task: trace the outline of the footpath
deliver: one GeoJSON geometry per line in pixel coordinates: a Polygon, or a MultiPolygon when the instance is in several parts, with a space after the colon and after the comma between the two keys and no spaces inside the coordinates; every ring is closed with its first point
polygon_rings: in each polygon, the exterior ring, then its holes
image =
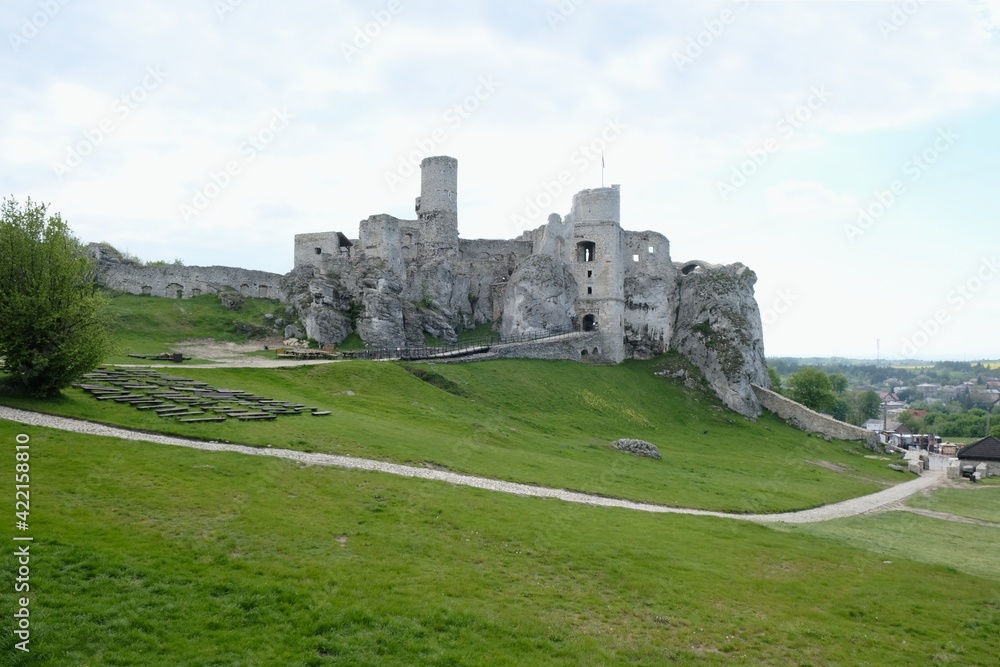
{"type": "Polygon", "coordinates": [[[622,508],[636,511],[716,517],[765,523],[811,523],[883,511],[909,496],[942,484],[945,479],[945,471],[927,471],[920,477],[873,494],[807,510],[774,514],[740,514],[674,507],[610,498],[560,489],[536,486],[354,457],[301,452],[283,449],[255,447],[189,439],[143,432],[86,421],[0,406],[0,418],[25,425],[51,428],[78,433],[209,451],[280,458],[310,464],[386,473],[406,477],[433,480],[497,492],[531,497],[552,498],[568,502],[597,506],[622,508]]]}

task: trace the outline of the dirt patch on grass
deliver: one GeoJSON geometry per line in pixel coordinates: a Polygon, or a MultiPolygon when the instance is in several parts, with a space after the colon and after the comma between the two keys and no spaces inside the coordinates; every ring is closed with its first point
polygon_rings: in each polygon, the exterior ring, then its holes
{"type": "Polygon", "coordinates": [[[805,462],[837,472],[851,472],[855,470],[848,466],[826,461],[810,460],[805,462]]]}

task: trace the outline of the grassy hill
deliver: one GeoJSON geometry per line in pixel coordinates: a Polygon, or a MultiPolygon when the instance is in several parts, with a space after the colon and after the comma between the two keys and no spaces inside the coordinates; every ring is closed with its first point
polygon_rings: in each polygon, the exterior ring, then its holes
{"type": "Polygon", "coordinates": [[[271,329],[263,315],[270,313],[278,317],[284,316],[285,306],[276,300],[247,297],[241,299],[242,305],[237,311],[223,308],[217,295],[206,295],[182,299],[171,299],[109,292],[111,312],[117,323],[118,354],[107,361],[111,363],[135,363],[135,359],[127,358],[128,354],[155,354],[172,351],[171,345],[184,340],[209,338],[229,342],[243,342],[253,337],[269,335],[271,329]]]}
{"type": "Polygon", "coordinates": [[[764,512],[806,508],[872,492],[909,478],[887,468],[888,459],[866,457],[871,454],[858,443],[828,442],[791,428],[770,415],[755,424],[723,408],[714,396],[655,373],[686,363],[674,355],[647,362],[629,362],[612,367],[550,361],[516,360],[461,364],[402,364],[361,361],[282,369],[203,369],[172,366],[170,373],[275,399],[302,402],[332,411],[330,417],[293,416],[266,423],[181,424],[113,402],[99,402],[80,390],[68,390],[60,401],[3,398],[9,404],[130,427],[230,442],[363,457],[442,468],[491,477],[672,505],[742,512],[764,512]],[[610,449],[610,442],[627,436],[655,443],[664,457],[658,461],[635,457],[610,449]]]}
{"type": "MultiPolygon", "coordinates": [[[[1000,534],[996,529],[895,512],[810,525],[767,527],[724,519],[648,514],[501,494],[429,481],[59,432],[0,421],[11,467],[16,434],[31,437],[31,654],[16,652],[10,632],[0,640],[0,664],[21,665],[844,665],[993,665],[1000,650],[1000,534]]],[[[169,368],[172,374],[331,410],[326,418],[300,414],[262,423],[182,424],[68,389],[57,401],[30,400],[0,393],[1,403],[152,431],[248,444],[373,458],[671,505],[743,512],[795,510],[868,493],[908,479],[857,444],[810,437],[767,414],[754,424],[725,409],[711,393],[661,373],[689,369],[681,356],[610,366],[524,360],[467,364],[404,364],[357,361],[283,369],[169,368]],[[656,462],[612,450],[607,443],[624,436],[656,443],[664,457],[656,462]]],[[[179,301],[131,296],[117,301],[133,345],[163,346],[182,338],[227,337],[235,317],[259,318],[276,307],[267,301],[240,315],[220,308],[215,297],[179,301]]],[[[996,520],[996,484],[980,484],[973,490],[943,490],[912,504],[983,520],[996,520]]],[[[15,581],[16,558],[0,558],[0,580],[15,581]]],[[[0,538],[13,545],[13,518],[0,538]]]]}
{"type": "MultiPolygon", "coordinates": [[[[303,466],[287,461],[188,450],[31,428],[32,481],[31,655],[12,650],[12,635],[4,632],[0,652],[8,665],[371,665],[835,665],[992,665],[1000,648],[1000,576],[996,568],[996,538],[982,544],[984,556],[993,553],[992,577],[928,562],[904,540],[880,539],[874,529],[855,542],[792,528],[780,530],[723,519],[654,515],[513,496],[382,474],[303,466]]],[[[937,522],[928,539],[938,544],[982,537],[979,527],[937,522]]],[[[0,421],[0,441],[11,443],[23,429],[0,421]]],[[[0,560],[0,579],[14,581],[15,558],[0,560]]]]}

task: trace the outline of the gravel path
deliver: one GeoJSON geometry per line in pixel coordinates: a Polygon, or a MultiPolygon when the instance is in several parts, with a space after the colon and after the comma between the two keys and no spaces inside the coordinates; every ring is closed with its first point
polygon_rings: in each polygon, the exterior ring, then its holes
{"type": "Polygon", "coordinates": [[[759,522],[802,523],[816,522],[885,510],[906,497],[944,482],[944,471],[927,472],[921,477],[874,494],[808,510],[776,514],[738,514],[665,506],[604,497],[558,489],[502,481],[450,472],[345,456],[300,452],[282,449],[253,447],[195,440],[147,433],[80,420],[49,415],[0,406],[0,418],[22,424],[95,435],[210,451],[231,452],[248,455],[276,457],[311,464],[381,472],[402,476],[434,480],[493,491],[524,496],[559,499],[568,502],[649,512],[708,516],[759,522]]]}

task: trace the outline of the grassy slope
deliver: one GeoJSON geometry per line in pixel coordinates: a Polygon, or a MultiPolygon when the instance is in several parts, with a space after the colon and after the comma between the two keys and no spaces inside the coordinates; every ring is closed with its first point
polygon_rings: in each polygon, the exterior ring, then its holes
{"type": "MultiPolygon", "coordinates": [[[[32,487],[32,655],[14,653],[5,632],[0,654],[11,665],[535,665],[683,664],[826,665],[992,665],[1000,649],[1000,574],[987,579],[901,557],[886,565],[882,555],[824,538],[717,519],[652,515],[503,495],[431,482],[105,439],[30,428],[32,487]]],[[[0,421],[0,440],[9,451],[19,427],[0,421]]],[[[0,559],[0,578],[13,580],[14,559],[0,559]]]]}
{"type": "Polygon", "coordinates": [[[930,496],[919,495],[909,499],[909,504],[914,507],[924,508],[942,512],[950,513],[994,523],[1000,523],[1000,485],[997,485],[998,478],[993,478],[982,484],[973,485],[969,484],[963,488],[954,488],[940,489],[930,496]]]}
{"type": "Polygon", "coordinates": [[[118,340],[120,355],[109,360],[114,363],[136,363],[135,359],[127,358],[127,353],[154,354],[171,351],[171,344],[193,338],[213,338],[220,341],[243,342],[247,337],[238,332],[235,326],[236,321],[262,327],[267,323],[263,316],[268,312],[280,317],[284,314],[284,305],[275,300],[247,298],[243,307],[238,311],[231,311],[222,307],[216,294],[178,300],[109,292],[111,312],[118,322],[118,340]]]}
{"type": "Polygon", "coordinates": [[[653,374],[660,366],[677,362],[676,358],[648,362],[628,362],[616,367],[595,367],[572,362],[516,361],[410,366],[436,385],[418,379],[397,363],[353,362],[285,369],[223,369],[171,368],[169,372],[277,399],[301,401],[334,411],[329,417],[283,417],[272,423],[180,424],[118,404],[97,401],[77,389],[69,391],[55,403],[3,397],[5,403],[139,428],[205,438],[438,466],[481,475],[673,505],[736,511],[777,511],[810,507],[868,493],[909,478],[889,470],[884,460],[866,458],[860,445],[812,438],[767,415],[755,424],[722,408],[715,399],[653,374]],[[656,443],[665,457],[659,462],[612,451],[607,443],[622,437],[636,437],[656,443]],[[845,467],[841,473],[810,462],[825,461],[845,467]]]}

